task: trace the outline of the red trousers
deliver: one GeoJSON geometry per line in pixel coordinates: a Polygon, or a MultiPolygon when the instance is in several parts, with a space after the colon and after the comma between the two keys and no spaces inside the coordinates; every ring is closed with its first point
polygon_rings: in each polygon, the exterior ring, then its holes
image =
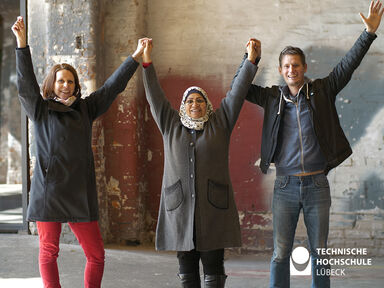
{"type": "MultiPolygon", "coordinates": [[[[90,222],[68,223],[72,231],[75,235],[85,254],[87,260],[84,275],[84,287],[89,288],[100,288],[104,269],[104,263],[105,257],[103,241],[97,221],[90,222]]],[[[39,250],[39,266],[40,272],[45,288],[60,288],[59,273],[57,263],[57,259],[59,252],[59,242],[61,231],[61,223],[57,222],[37,222],[40,249],[39,250]]]]}

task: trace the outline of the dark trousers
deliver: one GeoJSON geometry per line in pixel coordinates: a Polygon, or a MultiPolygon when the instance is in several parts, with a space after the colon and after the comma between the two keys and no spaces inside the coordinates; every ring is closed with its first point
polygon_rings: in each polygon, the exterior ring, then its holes
{"type": "Polygon", "coordinates": [[[190,251],[178,251],[177,256],[179,263],[179,274],[199,273],[199,263],[200,258],[203,266],[203,271],[205,275],[225,275],[224,264],[224,249],[213,250],[209,251],[196,251],[195,249],[190,251]]]}

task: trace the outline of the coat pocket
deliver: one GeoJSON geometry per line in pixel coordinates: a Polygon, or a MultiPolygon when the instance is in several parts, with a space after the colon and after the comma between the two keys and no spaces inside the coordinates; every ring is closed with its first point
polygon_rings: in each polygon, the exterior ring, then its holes
{"type": "Polygon", "coordinates": [[[183,201],[183,194],[181,181],[179,180],[174,184],[168,187],[164,188],[165,207],[167,211],[171,211],[176,209],[180,206],[183,201]]]}
{"type": "Polygon", "coordinates": [[[54,182],[54,180],[56,177],[55,173],[57,169],[56,166],[56,155],[55,157],[54,155],[49,157],[48,162],[45,169],[44,168],[45,180],[47,182],[54,182]]]}
{"type": "Polygon", "coordinates": [[[219,209],[228,209],[229,201],[229,186],[225,184],[223,184],[217,183],[211,180],[208,180],[208,200],[210,204],[219,209]]]}

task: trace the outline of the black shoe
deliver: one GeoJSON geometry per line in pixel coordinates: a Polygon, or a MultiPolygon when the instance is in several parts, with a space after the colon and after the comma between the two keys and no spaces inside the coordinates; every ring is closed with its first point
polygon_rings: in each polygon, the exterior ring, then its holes
{"type": "Polygon", "coordinates": [[[197,273],[190,273],[186,274],[178,274],[179,279],[180,278],[182,285],[183,288],[201,288],[200,277],[201,276],[197,273]]]}
{"type": "Polygon", "coordinates": [[[228,275],[204,275],[204,280],[205,288],[224,288],[227,276],[228,275]]]}

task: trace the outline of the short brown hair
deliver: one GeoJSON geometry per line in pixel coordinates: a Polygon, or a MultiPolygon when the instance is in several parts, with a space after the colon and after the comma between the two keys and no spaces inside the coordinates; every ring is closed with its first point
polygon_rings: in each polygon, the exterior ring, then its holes
{"type": "Polygon", "coordinates": [[[67,70],[71,72],[73,74],[75,82],[74,96],[78,97],[77,98],[81,96],[81,88],[79,83],[79,79],[76,71],[73,66],[70,65],[66,63],[61,63],[63,64],[57,64],[52,67],[43,82],[42,91],[43,89],[43,98],[47,100],[47,99],[51,99],[55,97],[54,90],[54,86],[56,79],[56,73],[61,70],[67,70]]]}
{"type": "Polygon", "coordinates": [[[287,55],[299,55],[301,59],[302,64],[305,65],[306,65],[306,61],[304,52],[299,48],[297,47],[290,46],[286,46],[281,52],[279,58],[279,65],[281,68],[282,61],[284,56],[287,55]]]}

